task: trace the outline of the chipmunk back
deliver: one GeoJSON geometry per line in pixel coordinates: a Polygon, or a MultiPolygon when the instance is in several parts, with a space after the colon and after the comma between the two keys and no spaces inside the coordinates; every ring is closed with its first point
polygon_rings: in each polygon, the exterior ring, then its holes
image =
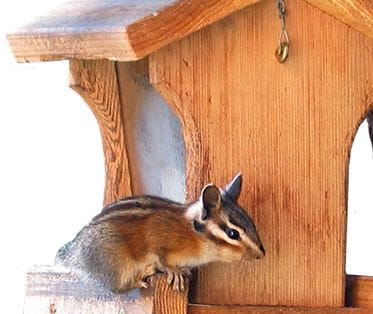
{"type": "Polygon", "coordinates": [[[149,278],[159,272],[167,273],[169,282],[175,290],[184,290],[185,286],[184,280],[192,268],[216,261],[227,262],[239,260],[243,258],[260,258],[264,256],[264,249],[251,219],[242,208],[237,205],[237,199],[240,193],[242,181],[241,175],[237,175],[224,190],[210,184],[203,188],[199,200],[190,204],[182,204],[154,196],[129,197],[109,205],[78,233],[76,237],[59,250],[56,257],[56,262],[98,281],[112,291],[119,292],[149,286],[149,278]]]}

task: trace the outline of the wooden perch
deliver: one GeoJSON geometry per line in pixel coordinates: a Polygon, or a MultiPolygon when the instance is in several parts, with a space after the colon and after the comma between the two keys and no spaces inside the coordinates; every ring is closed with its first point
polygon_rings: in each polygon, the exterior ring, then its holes
{"type": "MultiPolygon", "coordinates": [[[[26,290],[24,314],[33,313],[104,313],[112,314],[121,313],[186,313],[187,309],[178,307],[180,303],[173,303],[173,307],[167,311],[162,304],[156,302],[163,301],[168,302],[169,295],[156,301],[153,296],[154,290],[135,290],[125,294],[113,294],[107,291],[84,284],[71,274],[55,269],[51,266],[40,266],[26,274],[26,290]]],[[[188,314],[232,314],[287,313],[319,314],[326,313],[334,314],[339,313],[351,314],[355,313],[367,314],[372,312],[372,277],[350,276],[347,291],[349,303],[358,308],[317,308],[295,307],[272,307],[242,306],[219,306],[189,305],[188,314]]],[[[160,280],[157,284],[164,285],[164,281],[160,280]]]]}
{"type": "Polygon", "coordinates": [[[50,267],[38,267],[26,274],[26,292],[24,310],[24,314],[39,313],[47,314],[54,313],[93,313],[112,314],[121,313],[148,314],[152,313],[153,305],[153,290],[134,290],[126,294],[113,294],[96,287],[85,284],[69,273],[59,271],[50,267]]]}

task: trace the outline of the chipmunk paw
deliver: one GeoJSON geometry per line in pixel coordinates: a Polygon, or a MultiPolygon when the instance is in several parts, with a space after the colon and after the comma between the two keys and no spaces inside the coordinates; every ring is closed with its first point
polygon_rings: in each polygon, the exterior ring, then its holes
{"type": "Polygon", "coordinates": [[[189,278],[191,274],[191,273],[190,269],[186,268],[179,269],[177,268],[165,268],[164,271],[166,273],[167,277],[167,283],[171,285],[173,290],[181,292],[185,291],[189,284],[189,278]]]}

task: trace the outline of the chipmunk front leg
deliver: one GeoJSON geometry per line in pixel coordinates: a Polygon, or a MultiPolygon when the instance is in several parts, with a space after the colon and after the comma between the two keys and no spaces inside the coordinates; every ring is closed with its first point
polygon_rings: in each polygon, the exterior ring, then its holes
{"type": "Polygon", "coordinates": [[[158,264],[150,264],[145,267],[143,272],[141,274],[139,282],[139,286],[146,289],[153,285],[153,281],[154,275],[161,272],[159,269],[159,268],[158,264]]]}

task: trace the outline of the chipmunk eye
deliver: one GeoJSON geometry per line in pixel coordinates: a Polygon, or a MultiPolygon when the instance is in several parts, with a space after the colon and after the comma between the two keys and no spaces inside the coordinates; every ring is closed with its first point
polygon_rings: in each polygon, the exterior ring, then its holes
{"type": "Polygon", "coordinates": [[[234,240],[238,240],[240,237],[240,235],[238,231],[234,229],[228,228],[226,231],[227,236],[232,239],[234,240]]]}

